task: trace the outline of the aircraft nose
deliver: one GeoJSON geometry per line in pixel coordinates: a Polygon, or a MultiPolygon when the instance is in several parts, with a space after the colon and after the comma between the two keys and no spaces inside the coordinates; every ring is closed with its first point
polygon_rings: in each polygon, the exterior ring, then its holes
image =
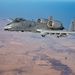
{"type": "Polygon", "coordinates": [[[4,30],[7,31],[5,30],[9,30],[5,28],[4,30]]]}
{"type": "Polygon", "coordinates": [[[6,25],[4,29],[5,31],[8,30],[6,31],[11,30],[12,26],[11,28],[11,25],[7,26],[6,25]]]}

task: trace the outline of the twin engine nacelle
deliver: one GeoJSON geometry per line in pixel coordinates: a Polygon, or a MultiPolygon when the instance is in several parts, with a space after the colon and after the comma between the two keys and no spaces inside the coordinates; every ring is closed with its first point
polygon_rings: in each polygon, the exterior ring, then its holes
{"type": "Polygon", "coordinates": [[[43,18],[39,18],[37,21],[37,22],[42,23],[48,24],[47,23],[48,21],[53,19],[53,17],[51,16],[49,16],[48,19],[43,18]]]}
{"type": "Polygon", "coordinates": [[[40,18],[37,20],[37,22],[47,24],[47,27],[51,29],[58,30],[59,29],[63,29],[62,23],[59,21],[55,20],[51,20],[40,18]]]}
{"type": "Polygon", "coordinates": [[[57,30],[60,29],[58,30],[63,29],[62,23],[60,21],[52,20],[51,22],[51,20],[47,22],[47,24],[48,28],[57,30]]]}
{"type": "Polygon", "coordinates": [[[37,22],[42,23],[43,23],[47,24],[48,20],[48,19],[39,18],[37,21],[37,22]]]}

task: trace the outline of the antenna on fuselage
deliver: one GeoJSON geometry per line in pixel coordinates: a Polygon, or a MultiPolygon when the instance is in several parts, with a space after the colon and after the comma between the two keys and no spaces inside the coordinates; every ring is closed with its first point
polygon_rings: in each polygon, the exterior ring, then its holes
{"type": "Polygon", "coordinates": [[[53,20],[53,16],[49,16],[48,19],[49,20],[53,20]]]}

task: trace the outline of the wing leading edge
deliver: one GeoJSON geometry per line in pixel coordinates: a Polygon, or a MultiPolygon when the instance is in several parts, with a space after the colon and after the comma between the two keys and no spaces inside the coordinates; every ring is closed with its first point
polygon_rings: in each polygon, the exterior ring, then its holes
{"type": "Polygon", "coordinates": [[[49,30],[45,29],[47,30],[42,29],[38,29],[35,31],[39,32],[40,32],[40,33],[43,37],[47,35],[48,34],[53,34],[54,35],[55,34],[60,37],[61,36],[68,34],[75,34],[75,31],[63,30],[49,30]]]}
{"type": "Polygon", "coordinates": [[[50,33],[75,33],[75,31],[63,30],[47,30],[37,29],[36,31],[40,32],[41,34],[41,32],[50,33]]]}

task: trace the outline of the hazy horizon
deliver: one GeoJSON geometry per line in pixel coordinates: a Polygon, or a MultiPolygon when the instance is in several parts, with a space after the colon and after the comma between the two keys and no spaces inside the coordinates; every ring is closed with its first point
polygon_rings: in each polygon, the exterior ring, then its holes
{"type": "Polygon", "coordinates": [[[63,0],[64,1],[60,0],[61,1],[57,0],[49,0],[51,1],[47,0],[48,1],[44,0],[45,1],[41,0],[42,1],[38,0],[39,1],[35,0],[36,1],[32,0],[27,0],[29,1],[25,0],[0,0],[0,17],[3,18],[10,18],[23,17],[23,18],[31,20],[31,19],[36,20],[41,17],[44,18],[48,18],[48,16],[53,16],[53,19],[61,21],[64,27],[69,27],[71,19],[75,19],[75,1],[73,0],[65,0],[67,1],[63,0]]]}
{"type": "Polygon", "coordinates": [[[75,75],[75,34],[69,35],[67,37],[63,37],[57,38],[56,35],[47,35],[47,36],[43,38],[40,33],[24,32],[25,33],[18,31],[20,32],[12,31],[5,31],[4,28],[8,23],[8,21],[2,19],[5,18],[12,18],[21,17],[29,20],[33,20],[32,19],[36,21],[37,19],[41,17],[42,18],[48,18],[48,16],[53,16],[53,19],[56,20],[60,21],[62,22],[64,27],[68,28],[70,24],[71,19],[75,19],[75,1],[73,0],[37,0],[33,1],[35,0],[0,0],[0,75],[75,75]]]}

